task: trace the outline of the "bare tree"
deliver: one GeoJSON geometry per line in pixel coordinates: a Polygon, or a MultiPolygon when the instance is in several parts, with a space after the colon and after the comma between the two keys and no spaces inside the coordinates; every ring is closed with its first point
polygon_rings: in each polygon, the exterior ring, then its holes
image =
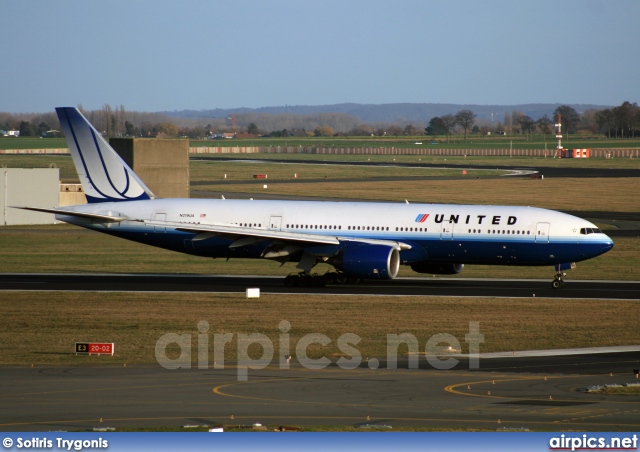
{"type": "Polygon", "coordinates": [[[470,110],[462,110],[455,114],[455,119],[456,123],[462,127],[464,131],[464,139],[466,143],[467,132],[473,125],[475,121],[476,115],[470,110]]]}
{"type": "Polygon", "coordinates": [[[504,133],[507,134],[511,135],[513,132],[513,120],[512,120],[514,111],[511,113],[505,112],[504,119],[504,124],[499,126],[496,126],[496,130],[499,130],[501,128],[504,133]]]}
{"type": "Polygon", "coordinates": [[[441,117],[442,122],[446,130],[447,142],[449,142],[449,137],[451,134],[457,122],[455,116],[449,114],[441,117]]]}
{"type": "Polygon", "coordinates": [[[388,128],[387,129],[387,134],[392,136],[396,136],[396,137],[402,134],[402,130],[400,127],[396,126],[392,126],[388,128]]]}
{"type": "Polygon", "coordinates": [[[569,106],[563,105],[556,108],[554,112],[554,118],[556,118],[559,113],[561,116],[562,128],[563,132],[570,133],[575,133],[580,120],[580,117],[576,110],[569,106]]]}
{"type": "Polygon", "coordinates": [[[536,122],[537,125],[543,135],[545,135],[549,134],[553,131],[552,126],[553,126],[553,122],[545,113],[545,115],[539,118],[536,122]]]}
{"type": "Polygon", "coordinates": [[[612,112],[616,123],[616,128],[620,128],[622,139],[626,136],[630,137],[633,135],[633,131],[638,127],[637,121],[638,115],[637,113],[639,108],[636,103],[631,104],[630,102],[626,101],[618,107],[613,108],[612,112]]]}
{"type": "Polygon", "coordinates": [[[117,137],[121,137],[125,135],[126,131],[125,125],[126,119],[126,114],[124,105],[121,105],[115,109],[115,134],[117,137]]]}
{"type": "Polygon", "coordinates": [[[528,134],[532,133],[535,125],[535,121],[530,117],[526,115],[523,115],[518,117],[517,121],[523,134],[528,134]]]}
{"type": "Polygon", "coordinates": [[[601,110],[595,113],[594,118],[598,128],[599,133],[606,130],[606,134],[611,138],[611,130],[615,125],[615,121],[611,109],[604,109],[606,110],[601,110]]]}
{"type": "Polygon", "coordinates": [[[113,132],[112,125],[112,107],[108,104],[104,104],[101,110],[100,110],[98,131],[105,134],[107,138],[111,137],[113,132]]]}

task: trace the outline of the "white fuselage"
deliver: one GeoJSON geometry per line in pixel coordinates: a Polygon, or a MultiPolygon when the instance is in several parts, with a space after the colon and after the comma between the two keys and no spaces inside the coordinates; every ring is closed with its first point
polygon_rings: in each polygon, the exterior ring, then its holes
{"type": "Polygon", "coordinates": [[[182,225],[215,225],[351,238],[391,240],[411,244],[411,249],[402,252],[402,262],[408,264],[420,261],[522,265],[550,265],[587,259],[608,251],[614,245],[609,237],[601,233],[590,233],[598,228],[590,222],[574,216],[555,211],[531,207],[360,202],[278,201],[209,199],[156,199],[150,200],[92,204],[72,207],[76,211],[127,217],[131,220],[110,227],[83,219],[73,219],[60,214],[60,219],[134,240],[180,251],[215,257],[254,257],[250,249],[234,254],[225,247],[228,241],[223,235],[213,236],[201,241],[195,249],[183,241],[195,239],[198,234],[176,231],[182,225]],[[155,221],[167,222],[164,228],[145,223],[155,221]]]}

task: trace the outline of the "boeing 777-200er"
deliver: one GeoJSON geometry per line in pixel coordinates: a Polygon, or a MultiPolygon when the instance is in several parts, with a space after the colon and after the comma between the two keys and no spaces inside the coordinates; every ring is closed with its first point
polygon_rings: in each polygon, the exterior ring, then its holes
{"type": "Polygon", "coordinates": [[[593,224],[583,219],[555,211],[531,207],[472,205],[351,202],[206,199],[158,199],[76,108],[56,108],[57,113],[89,204],[55,208],[23,208],[55,214],[58,220],[130,240],[188,254],[212,258],[259,258],[296,263],[300,272],[285,277],[285,285],[323,285],[327,283],[357,282],[361,279],[389,280],[397,276],[400,264],[410,266],[415,272],[431,274],[458,274],[466,264],[526,266],[553,266],[556,273],[551,286],[558,289],[564,285],[565,270],[573,267],[575,262],[597,257],[613,248],[613,241],[593,224]],[[337,270],[323,275],[312,275],[313,267],[322,262],[329,264],[337,270]]]}

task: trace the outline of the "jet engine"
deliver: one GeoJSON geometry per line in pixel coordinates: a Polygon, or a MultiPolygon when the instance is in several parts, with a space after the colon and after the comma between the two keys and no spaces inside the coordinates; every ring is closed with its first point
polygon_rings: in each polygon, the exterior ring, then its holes
{"type": "Polygon", "coordinates": [[[399,249],[382,245],[363,245],[355,247],[347,248],[339,254],[327,261],[337,269],[342,271],[348,276],[360,278],[388,280],[396,277],[399,269],[400,261],[399,249]]]}

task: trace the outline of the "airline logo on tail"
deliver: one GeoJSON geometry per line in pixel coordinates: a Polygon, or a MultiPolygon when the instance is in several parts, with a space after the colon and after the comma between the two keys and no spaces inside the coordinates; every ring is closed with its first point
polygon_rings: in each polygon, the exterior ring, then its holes
{"type": "Polygon", "coordinates": [[[62,129],[67,141],[88,202],[92,203],[151,199],[155,197],[152,193],[100,134],[76,108],[64,107],[56,109],[62,129]]]}

